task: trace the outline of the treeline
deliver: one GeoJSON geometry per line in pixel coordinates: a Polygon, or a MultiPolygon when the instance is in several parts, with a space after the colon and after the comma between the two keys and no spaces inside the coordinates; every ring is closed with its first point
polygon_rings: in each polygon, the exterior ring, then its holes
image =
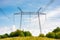
{"type": "MultiPolygon", "coordinates": [[[[11,32],[10,34],[5,33],[7,34],[0,35],[0,38],[4,38],[15,37],[25,37],[30,36],[31,38],[32,34],[28,31],[26,31],[16,30],[15,32],[11,32]]],[[[51,38],[60,39],[60,28],[58,26],[57,28],[52,31],[53,32],[48,32],[46,35],[42,34],[41,34],[37,37],[46,37],[51,38]]]]}
{"type": "Polygon", "coordinates": [[[58,26],[57,28],[52,31],[53,32],[48,32],[46,35],[42,34],[39,35],[39,37],[46,37],[51,38],[60,39],[60,28],[58,26]]]}
{"type": "Polygon", "coordinates": [[[15,32],[11,32],[10,34],[5,33],[7,34],[0,35],[0,38],[4,38],[13,37],[23,37],[32,36],[32,35],[29,31],[25,31],[17,30],[15,32]]]}

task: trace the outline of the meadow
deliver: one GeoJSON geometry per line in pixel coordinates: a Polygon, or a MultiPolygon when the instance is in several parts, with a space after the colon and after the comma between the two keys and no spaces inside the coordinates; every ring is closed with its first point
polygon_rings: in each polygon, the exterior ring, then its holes
{"type": "Polygon", "coordinates": [[[12,38],[8,38],[0,39],[1,40],[55,40],[55,39],[43,37],[14,37],[12,38]]]}

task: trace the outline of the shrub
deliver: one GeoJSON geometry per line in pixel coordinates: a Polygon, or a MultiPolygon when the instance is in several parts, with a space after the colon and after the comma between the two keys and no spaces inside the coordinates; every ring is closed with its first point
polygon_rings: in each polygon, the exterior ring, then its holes
{"type": "Polygon", "coordinates": [[[1,34],[0,37],[1,39],[1,34]]]}
{"type": "Polygon", "coordinates": [[[45,35],[44,34],[40,34],[39,37],[45,37],[45,35]]]}
{"type": "Polygon", "coordinates": [[[56,34],[55,38],[58,39],[60,39],[60,32],[56,33],[56,34]]]}
{"type": "Polygon", "coordinates": [[[12,31],[10,34],[10,37],[14,37],[15,35],[14,31],[13,33],[12,31]]]}
{"type": "Polygon", "coordinates": [[[24,35],[23,31],[18,30],[16,31],[15,32],[15,36],[24,36],[24,35]]]}
{"type": "Polygon", "coordinates": [[[10,35],[12,37],[13,37],[22,36],[20,37],[24,36],[24,35],[23,31],[17,30],[15,32],[11,32],[10,35]]]}
{"type": "Polygon", "coordinates": [[[51,32],[50,31],[47,35],[46,33],[46,37],[51,38],[55,38],[55,33],[51,32]]]}
{"type": "Polygon", "coordinates": [[[11,37],[16,37],[20,36],[21,37],[32,36],[32,34],[28,31],[24,31],[26,32],[19,30],[14,31],[16,32],[12,32],[8,35],[7,33],[3,35],[0,35],[0,38],[4,38],[11,37]]]}
{"type": "Polygon", "coordinates": [[[1,35],[1,38],[6,38],[10,36],[6,33],[6,34],[1,35]]]}
{"type": "Polygon", "coordinates": [[[60,32],[60,28],[58,27],[52,31],[55,33],[60,32]]]}
{"type": "Polygon", "coordinates": [[[32,35],[29,31],[25,31],[24,34],[26,36],[32,36],[32,35]]]}

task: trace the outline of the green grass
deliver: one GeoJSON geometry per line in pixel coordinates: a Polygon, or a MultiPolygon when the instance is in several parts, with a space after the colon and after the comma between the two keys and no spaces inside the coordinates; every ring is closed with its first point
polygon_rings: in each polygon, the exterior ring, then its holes
{"type": "Polygon", "coordinates": [[[1,40],[54,40],[54,39],[43,37],[15,37],[13,38],[8,38],[0,39],[1,40]]]}

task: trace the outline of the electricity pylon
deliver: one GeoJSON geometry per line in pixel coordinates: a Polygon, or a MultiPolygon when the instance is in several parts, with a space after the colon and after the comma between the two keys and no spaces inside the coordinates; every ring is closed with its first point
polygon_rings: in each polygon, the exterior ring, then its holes
{"type": "MultiPolygon", "coordinates": [[[[20,15],[21,12],[20,21],[20,29],[21,31],[22,21],[22,14],[23,12],[20,7],[16,7],[20,10],[20,13],[15,13],[14,16],[16,15],[20,15]]],[[[15,21],[14,18],[13,20],[15,21]]]]}
{"type": "Polygon", "coordinates": [[[44,7],[45,8],[41,7],[37,10],[38,16],[39,25],[40,29],[40,33],[42,34],[41,22],[40,19],[40,14],[47,15],[43,13],[41,13],[55,1],[53,0],[52,0],[44,7]],[[42,11],[40,10],[43,9],[42,11]]]}
{"type": "MultiPolygon", "coordinates": [[[[40,33],[42,33],[42,31],[40,19],[40,15],[45,15],[46,17],[46,13],[44,13],[42,12],[46,10],[45,9],[51,5],[54,1],[55,0],[51,0],[45,7],[41,7],[37,10],[36,14],[37,12],[39,24],[40,29],[40,33]],[[42,11],[41,12],[41,10],[42,10],[42,11]]],[[[26,13],[31,13],[32,15],[33,12],[23,12],[20,7],[16,7],[20,10],[21,13],[20,20],[20,28],[21,30],[22,22],[22,15],[24,15],[26,13]]],[[[16,13],[13,15],[19,15],[20,13],[16,13]]],[[[34,12],[34,13],[35,13],[36,12],[34,12]]]]}
{"type": "Polygon", "coordinates": [[[39,12],[39,10],[43,9],[41,8],[37,11],[38,15],[38,19],[39,25],[40,32],[42,35],[42,30],[41,26],[40,15],[45,15],[46,17],[46,14],[44,13],[39,12]]]}

